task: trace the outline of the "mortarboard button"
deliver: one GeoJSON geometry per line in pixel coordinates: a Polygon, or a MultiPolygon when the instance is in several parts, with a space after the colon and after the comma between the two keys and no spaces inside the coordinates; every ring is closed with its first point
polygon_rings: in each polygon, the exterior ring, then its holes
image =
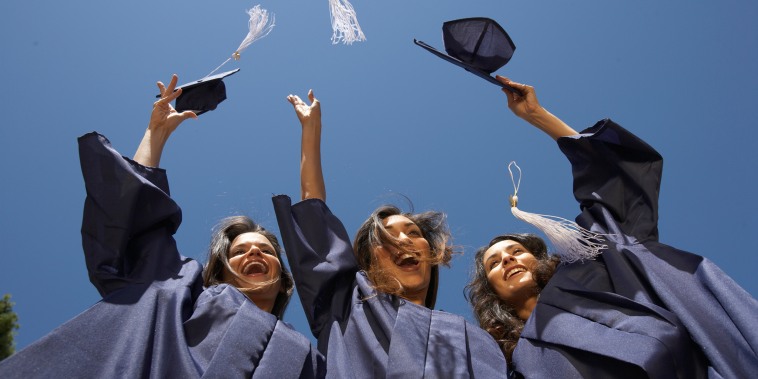
{"type": "Polygon", "coordinates": [[[239,71],[240,68],[207,77],[193,82],[187,83],[177,87],[182,89],[182,94],[175,100],[175,108],[178,112],[189,111],[193,111],[196,115],[200,115],[208,111],[215,110],[219,103],[226,99],[226,92],[223,78],[231,75],[239,71]]]}
{"type": "MultiPolygon", "coordinates": [[[[443,38],[446,54],[423,42],[414,39],[414,43],[445,60],[459,66],[472,73],[500,87],[505,86],[490,74],[506,64],[511,58],[515,50],[515,45],[503,28],[494,20],[482,17],[474,17],[443,22],[443,38]]],[[[516,88],[505,87],[511,90],[519,92],[516,88]]]]}

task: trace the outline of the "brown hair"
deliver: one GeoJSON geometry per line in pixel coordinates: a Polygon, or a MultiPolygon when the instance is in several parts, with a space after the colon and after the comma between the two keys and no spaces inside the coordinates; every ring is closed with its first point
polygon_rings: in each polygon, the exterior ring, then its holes
{"type": "Polygon", "coordinates": [[[225,269],[234,272],[229,264],[228,257],[229,248],[236,237],[242,234],[250,232],[262,234],[269,241],[274,248],[281,267],[281,274],[279,279],[281,283],[280,291],[275,300],[271,313],[281,319],[294,289],[294,283],[281,258],[281,248],[276,236],[246,216],[231,216],[223,219],[214,227],[206,263],[203,272],[204,286],[210,286],[225,283],[222,278],[225,269]]]}
{"type": "Polygon", "coordinates": [[[448,266],[453,253],[457,253],[448,243],[451,238],[444,213],[432,211],[417,213],[403,212],[397,207],[393,205],[384,205],[375,210],[359,229],[354,240],[353,249],[360,269],[364,271],[369,279],[377,290],[389,294],[402,296],[404,290],[397,279],[383,271],[378,265],[373,249],[386,243],[395,247],[399,247],[399,241],[386,230],[383,224],[383,220],[394,215],[400,215],[406,217],[415,223],[430,246],[430,256],[426,258],[432,265],[431,278],[425,302],[426,307],[433,308],[436,301],[436,296],[439,278],[439,272],[438,268],[440,264],[448,266]]]}
{"type": "Polygon", "coordinates": [[[505,240],[512,240],[521,244],[538,259],[538,266],[533,274],[539,290],[543,289],[552,276],[560,260],[555,256],[548,256],[546,243],[539,237],[533,234],[504,234],[496,237],[490,241],[488,245],[479,249],[476,253],[474,271],[472,275],[472,279],[466,287],[466,297],[472,306],[474,314],[481,328],[488,332],[497,342],[506,358],[510,362],[525,322],[519,318],[514,307],[499,298],[489,283],[486,270],[483,263],[484,254],[492,245],[505,240]]]}

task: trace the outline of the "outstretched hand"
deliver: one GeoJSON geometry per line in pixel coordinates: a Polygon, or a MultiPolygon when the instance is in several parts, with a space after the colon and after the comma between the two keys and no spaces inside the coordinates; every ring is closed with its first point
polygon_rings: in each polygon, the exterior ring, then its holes
{"type": "Polygon", "coordinates": [[[310,105],[306,104],[299,96],[291,94],[287,96],[287,100],[293,105],[297,116],[303,126],[313,122],[320,122],[321,118],[320,102],[315,97],[311,88],[308,93],[308,98],[311,103],[310,105]]]}
{"type": "Polygon", "coordinates": [[[502,90],[506,95],[509,109],[517,116],[529,122],[533,119],[542,108],[536,96],[534,87],[512,81],[508,78],[497,75],[495,78],[506,86],[518,89],[521,93],[520,95],[515,91],[510,91],[504,87],[502,90]]]}
{"type": "Polygon", "coordinates": [[[181,95],[182,89],[175,90],[178,79],[177,75],[174,74],[167,88],[162,82],[158,81],[157,85],[162,97],[154,103],[149,123],[149,129],[153,131],[159,131],[169,135],[185,120],[189,118],[197,118],[197,115],[191,111],[178,112],[171,106],[171,102],[181,95]]]}
{"type": "Polygon", "coordinates": [[[515,88],[519,90],[521,94],[516,93],[505,88],[501,90],[506,94],[509,109],[516,115],[544,132],[555,140],[561,137],[575,135],[578,133],[568,125],[541,106],[537,99],[534,87],[519,83],[514,82],[507,78],[497,75],[496,79],[506,86],[515,88]]]}

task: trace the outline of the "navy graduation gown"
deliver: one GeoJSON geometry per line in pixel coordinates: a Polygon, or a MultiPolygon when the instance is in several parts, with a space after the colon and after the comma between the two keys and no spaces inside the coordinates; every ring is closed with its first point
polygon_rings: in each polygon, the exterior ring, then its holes
{"type": "Polygon", "coordinates": [[[603,120],[577,136],[560,138],[557,143],[571,163],[574,177],[574,192],[582,211],[576,221],[583,227],[607,235],[608,248],[597,260],[560,266],[541,294],[538,303],[525,326],[513,355],[514,376],[542,378],[553,377],[748,378],[758,374],[758,302],[709,260],[703,257],[673,248],[658,241],[658,197],[662,168],[662,157],[646,143],[610,120],[603,120]]]}
{"type": "Polygon", "coordinates": [[[79,138],[80,159],[87,192],[82,230],[84,252],[90,279],[103,297],[101,301],[44,337],[0,363],[0,378],[68,377],[73,378],[136,378],[145,377],[168,378],[292,378],[316,376],[318,353],[313,350],[308,339],[257,306],[233,286],[224,284],[203,289],[202,266],[195,261],[179,255],[173,236],[181,221],[181,210],[170,197],[165,170],[140,165],[116,152],[104,136],[92,133],[79,138]]]}
{"type": "Polygon", "coordinates": [[[489,378],[506,376],[506,362],[492,337],[460,316],[433,310],[406,301],[398,297],[375,291],[372,284],[358,268],[348,235],[342,223],[331,212],[323,201],[316,199],[305,200],[293,206],[289,197],[282,195],[272,198],[282,238],[301,301],[305,310],[311,329],[327,359],[327,377],[338,378],[466,378],[470,377],[489,378]]]}

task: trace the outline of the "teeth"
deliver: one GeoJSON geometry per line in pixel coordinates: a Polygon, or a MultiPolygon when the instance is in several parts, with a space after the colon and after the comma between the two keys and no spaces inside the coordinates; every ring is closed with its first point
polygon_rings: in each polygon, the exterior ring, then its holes
{"type": "Polygon", "coordinates": [[[401,266],[404,262],[409,263],[414,263],[414,264],[418,262],[416,257],[414,254],[408,253],[404,253],[399,255],[398,255],[396,259],[395,260],[395,264],[399,266],[401,266]],[[410,260],[412,262],[406,262],[410,260]]]}
{"type": "Polygon", "coordinates": [[[521,272],[525,272],[527,270],[522,267],[515,267],[507,272],[506,279],[511,277],[516,274],[521,272]]]}

